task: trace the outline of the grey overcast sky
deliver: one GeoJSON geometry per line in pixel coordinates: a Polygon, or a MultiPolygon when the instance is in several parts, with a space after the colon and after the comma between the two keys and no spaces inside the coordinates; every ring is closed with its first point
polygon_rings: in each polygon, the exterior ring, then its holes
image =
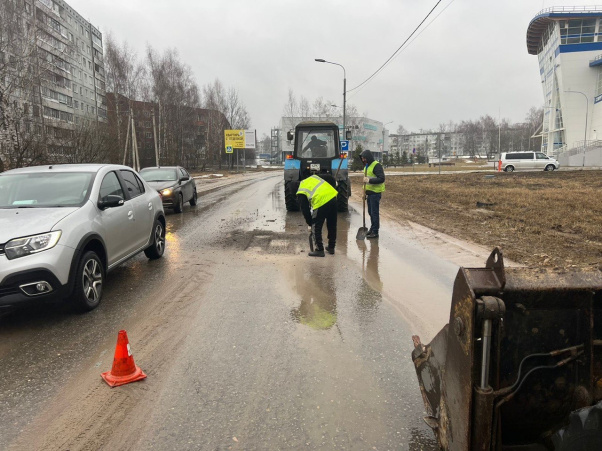
{"type": "MultiPolygon", "coordinates": [[[[109,31],[118,42],[126,41],[143,57],[147,43],[158,50],[177,48],[182,60],[192,68],[200,87],[218,78],[227,87],[236,87],[259,137],[278,124],[286,102],[289,88],[299,97],[304,95],[310,102],[319,97],[342,106],[343,70],[337,66],[313,62],[317,57],[345,65],[348,91],[361,83],[389,58],[435,5],[437,0],[99,0],[67,0],[69,4],[105,34],[109,31]]],[[[521,123],[532,106],[539,107],[543,102],[537,57],[526,52],[526,27],[540,10],[556,6],[584,6],[597,4],[589,1],[511,0],[442,0],[418,35],[380,74],[362,88],[348,93],[347,102],[372,119],[385,123],[393,121],[387,128],[394,132],[400,124],[413,133],[423,129],[436,129],[442,123],[474,120],[485,114],[521,123]]]]}

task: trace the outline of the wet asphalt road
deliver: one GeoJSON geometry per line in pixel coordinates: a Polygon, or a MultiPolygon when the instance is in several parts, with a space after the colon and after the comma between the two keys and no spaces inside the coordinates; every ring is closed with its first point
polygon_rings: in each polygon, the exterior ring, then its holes
{"type": "Polygon", "coordinates": [[[361,224],[361,211],[339,214],[336,256],[309,259],[306,226],[300,213],[286,213],[279,174],[256,177],[201,195],[197,208],[186,207],[182,215],[168,214],[167,251],[163,259],[150,262],[142,254],[108,275],[102,306],[90,313],[78,316],[56,306],[31,308],[0,318],[0,449],[363,449],[436,450],[434,436],[422,420],[423,406],[410,355],[412,348],[411,334],[418,333],[427,343],[447,321],[456,266],[438,258],[410,240],[400,237],[393,224],[383,223],[380,241],[357,242],[354,235],[361,224]],[[119,329],[127,329],[136,362],[149,376],[146,380],[111,390],[98,376],[111,368],[116,336],[119,329]]]}

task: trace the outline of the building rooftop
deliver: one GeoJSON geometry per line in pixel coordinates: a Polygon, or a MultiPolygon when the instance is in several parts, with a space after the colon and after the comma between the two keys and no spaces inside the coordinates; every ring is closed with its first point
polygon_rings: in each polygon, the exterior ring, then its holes
{"type": "Polygon", "coordinates": [[[602,6],[566,6],[562,7],[552,7],[541,10],[532,20],[528,26],[526,39],[528,54],[537,55],[538,49],[544,32],[550,23],[554,20],[562,18],[589,17],[597,17],[602,16],[602,6]]]}

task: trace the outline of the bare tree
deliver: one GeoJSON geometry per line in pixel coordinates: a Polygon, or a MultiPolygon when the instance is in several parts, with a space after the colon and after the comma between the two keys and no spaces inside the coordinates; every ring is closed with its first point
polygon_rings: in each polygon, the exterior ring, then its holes
{"type": "Polygon", "coordinates": [[[31,15],[25,11],[19,2],[3,1],[0,5],[0,171],[11,168],[43,163],[47,160],[43,122],[43,111],[41,107],[41,80],[48,77],[48,67],[50,63],[45,56],[38,53],[37,40],[44,37],[39,36],[31,15]]]}
{"type": "Polygon", "coordinates": [[[158,134],[157,139],[161,155],[161,160],[169,164],[184,164],[190,166],[196,166],[201,157],[202,151],[199,138],[199,124],[200,92],[190,67],[180,61],[178,53],[175,49],[168,49],[163,54],[159,54],[149,46],[147,50],[148,75],[148,84],[144,90],[147,99],[151,100],[156,104],[158,127],[158,134]]]}
{"type": "Polygon", "coordinates": [[[238,91],[232,87],[227,90],[225,109],[227,110],[224,113],[232,129],[247,129],[251,127],[249,114],[239,98],[238,91]]]}
{"type": "Polygon", "coordinates": [[[107,91],[113,93],[115,99],[114,106],[116,123],[111,125],[116,136],[110,158],[119,162],[119,156],[124,146],[128,126],[131,122],[131,116],[133,109],[134,101],[141,100],[146,92],[145,84],[146,69],[135,52],[125,40],[120,46],[109,33],[105,40],[105,63],[107,91]]]}
{"type": "Polygon", "coordinates": [[[283,111],[283,115],[285,119],[285,123],[283,124],[284,132],[288,131],[293,129],[295,125],[295,118],[300,116],[300,112],[299,105],[297,101],[293,89],[289,88],[287,101],[284,107],[283,111]]]}

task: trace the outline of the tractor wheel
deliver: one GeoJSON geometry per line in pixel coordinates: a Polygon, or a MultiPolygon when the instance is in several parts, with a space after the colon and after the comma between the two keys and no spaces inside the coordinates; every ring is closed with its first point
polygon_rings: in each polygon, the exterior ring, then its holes
{"type": "Polygon", "coordinates": [[[348,212],[348,200],[350,193],[350,188],[348,180],[339,180],[337,187],[338,194],[337,199],[337,210],[340,212],[348,212]]]}
{"type": "Polygon", "coordinates": [[[292,181],[285,181],[284,187],[285,197],[285,202],[287,211],[299,211],[299,206],[296,199],[296,193],[292,192],[295,185],[292,181]]]}

